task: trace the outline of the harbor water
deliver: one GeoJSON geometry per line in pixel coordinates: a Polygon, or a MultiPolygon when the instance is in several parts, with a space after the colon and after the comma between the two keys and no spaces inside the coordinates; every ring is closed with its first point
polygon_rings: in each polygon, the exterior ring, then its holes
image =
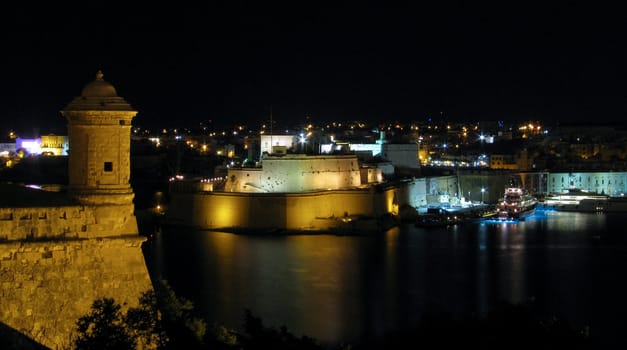
{"type": "Polygon", "coordinates": [[[491,311],[500,301],[529,304],[536,315],[545,319],[565,320],[578,329],[588,328],[593,343],[610,347],[626,345],[624,327],[627,308],[627,233],[624,214],[603,214],[545,211],[540,211],[520,222],[479,221],[439,228],[421,228],[407,224],[376,234],[345,236],[327,234],[305,235],[249,235],[166,227],[149,242],[144,250],[152,277],[166,279],[179,295],[193,301],[198,311],[209,321],[241,330],[246,308],[262,319],[265,325],[275,327],[286,326],[293,334],[313,337],[323,344],[333,345],[342,342],[355,342],[365,338],[416,326],[427,312],[442,312],[458,318],[480,317],[491,311]]]}

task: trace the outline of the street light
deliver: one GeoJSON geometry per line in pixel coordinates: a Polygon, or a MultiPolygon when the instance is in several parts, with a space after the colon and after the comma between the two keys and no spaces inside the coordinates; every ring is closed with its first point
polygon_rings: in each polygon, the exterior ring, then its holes
{"type": "Polygon", "coordinates": [[[485,187],[484,189],[482,186],[481,191],[481,202],[483,205],[484,199],[485,187]]]}
{"type": "Polygon", "coordinates": [[[306,152],[305,144],[307,140],[306,139],[303,133],[301,133],[299,139],[299,141],[301,145],[301,153],[303,150],[305,154],[306,152]]]}

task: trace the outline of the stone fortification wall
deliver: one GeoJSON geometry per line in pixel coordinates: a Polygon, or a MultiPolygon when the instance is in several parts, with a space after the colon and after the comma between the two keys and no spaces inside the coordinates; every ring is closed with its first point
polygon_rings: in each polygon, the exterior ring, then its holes
{"type": "Polygon", "coordinates": [[[30,337],[36,341],[51,348],[68,348],[70,336],[75,329],[77,319],[89,312],[91,305],[95,299],[104,297],[113,298],[125,307],[136,306],[141,292],[149,290],[152,286],[141,249],[141,244],[144,239],[136,235],[123,238],[90,240],[35,242],[8,242],[0,244],[0,322],[30,337]]]}
{"type": "Polygon", "coordinates": [[[268,156],[264,158],[262,169],[230,169],[227,180],[225,190],[235,192],[251,192],[294,193],[325,189],[343,189],[361,186],[360,170],[357,158],[353,156],[319,156],[287,155],[280,157],[268,156]]]}
{"type": "Polygon", "coordinates": [[[427,183],[426,178],[415,178],[410,180],[402,182],[398,184],[398,201],[400,206],[407,205],[416,208],[427,205],[427,183]]]}
{"type": "Polygon", "coordinates": [[[508,172],[478,171],[470,171],[468,172],[464,172],[459,175],[461,192],[464,197],[468,200],[477,201],[481,201],[481,188],[485,188],[485,192],[483,196],[483,201],[489,203],[495,203],[502,198],[505,189],[508,185],[512,173],[508,172]]]}
{"type": "Polygon", "coordinates": [[[92,225],[96,222],[93,216],[93,211],[85,210],[85,206],[65,206],[61,207],[41,207],[9,208],[0,208],[0,239],[5,241],[45,239],[67,237],[78,237],[79,233],[87,231],[87,225],[92,225]]]}
{"type": "Polygon", "coordinates": [[[334,220],[328,219],[360,216],[378,218],[386,214],[397,214],[394,202],[396,188],[365,189],[326,191],[292,194],[208,192],[200,193],[171,193],[171,202],[167,214],[167,219],[170,223],[208,229],[263,229],[312,230],[325,230],[335,227],[334,220]]]}
{"type": "Polygon", "coordinates": [[[0,208],[0,241],[33,240],[64,238],[88,238],[138,233],[136,219],[132,211],[133,205],[72,206],[46,207],[30,207],[0,208]]]}

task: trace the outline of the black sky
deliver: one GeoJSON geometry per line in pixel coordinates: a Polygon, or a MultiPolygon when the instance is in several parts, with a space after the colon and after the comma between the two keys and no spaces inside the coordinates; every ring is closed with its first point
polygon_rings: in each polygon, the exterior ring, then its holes
{"type": "Polygon", "coordinates": [[[306,1],[262,6],[239,1],[184,6],[173,3],[146,6],[100,2],[89,5],[10,5],[3,11],[1,112],[2,129],[45,132],[66,129],[59,112],[102,69],[107,80],[140,112],[133,124],[152,128],[196,125],[210,120],[219,125],[268,119],[271,104],[275,119],[299,121],[309,114],[314,121],[363,119],[374,121],[393,120],[410,121],[441,114],[453,120],[529,119],[594,122],[624,120],[626,112],[625,66],[626,20],[620,9],[576,2],[504,2],[500,5],[450,2],[427,5],[368,5],[364,2],[337,2],[332,5],[306,1]]]}

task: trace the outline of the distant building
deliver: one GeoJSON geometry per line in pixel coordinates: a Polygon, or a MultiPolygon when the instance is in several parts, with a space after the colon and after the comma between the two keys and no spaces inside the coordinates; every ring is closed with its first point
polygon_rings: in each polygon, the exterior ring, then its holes
{"type": "Polygon", "coordinates": [[[41,141],[41,155],[53,155],[55,156],[68,155],[69,149],[69,137],[61,135],[54,135],[42,135],[40,139],[41,141]]]}
{"type": "Polygon", "coordinates": [[[296,144],[296,136],[292,135],[264,135],[266,134],[260,136],[260,159],[263,158],[264,153],[271,154],[275,152],[272,148],[290,149],[294,149],[296,144]]]}
{"type": "Polygon", "coordinates": [[[382,145],[382,157],[390,162],[397,168],[416,169],[420,169],[420,164],[418,150],[418,144],[414,143],[402,144],[393,144],[387,143],[382,145]]]}
{"type": "Polygon", "coordinates": [[[525,171],[532,170],[534,167],[533,159],[530,158],[527,149],[523,149],[515,154],[498,154],[494,153],[489,156],[489,168],[497,170],[512,170],[525,171]]]}
{"type": "MultiPolygon", "coordinates": [[[[379,157],[389,162],[393,168],[416,169],[420,169],[419,146],[415,143],[388,143],[385,137],[385,132],[381,131],[380,138],[374,143],[364,143],[366,144],[357,143],[337,142],[330,144],[322,144],[320,151],[327,154],[336,152],[343,153],[353,152],[359,154],[361,159],[379,157]],[[370,157],[365,156],[366,153],[371,153],[370,157]]],[[[394,170],[389,171],[389,165],[383,168],[384,175],[390,175],[394,174],[394,170]]]]}
{"type": "Polygon", "coordinates": [[[0,156],[6,156],[12,153],[16,152],[16,143],[14,142],[8,142],[4,143],[0,143],[0,156]]]}
{"type": "Polygon", "coordinates": [[[29,139],[23,138],[16,138],[16,141],[13,145],[13,151],[22,150],[28,155],[53,155],[55,156],[68,155],[69,147],[69,137],[60,135],[42,135],[41,137],[29,139]]]}
{"type": "Polygon", "coordinates": [[[514,155],[508,154],[491,154],[489,157],[489,167],[492,169],[498,169],[517,170],[518,168],[514,155]]]}
{"type": "Polygon", "coordinates": [[[563,172],[548,173],[548,192],[556,193],[565,191],[572,188],[576,188],[590,192],[598,193],[613,196],[621,196],[627,194],[627,172],[571,172],[567,173],[563,172]]]}
{"type": "Polygon", "coordinates": [[[35,138],[31,139],[21,138],[17,137],[16,140],[16,147],[15,145],[17,151],[23,150],[27,155],[37,155],[41,154],[41,138],[35,138]]]}

